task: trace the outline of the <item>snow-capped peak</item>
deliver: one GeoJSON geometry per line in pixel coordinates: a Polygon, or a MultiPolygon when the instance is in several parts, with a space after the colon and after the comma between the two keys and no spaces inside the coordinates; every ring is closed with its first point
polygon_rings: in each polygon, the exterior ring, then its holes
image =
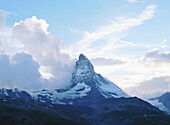
{"type": "Polygon", "coordinates": [[[75,71],[72,76],[72,80],[73,86],[74,86],[79,83],[84,82],[84,83],[92,88],[91,90],[94,91],[98,90],[105,98],[109,98],[113,97],[117,98],[124,97],[129,97],[126,93],[121,90],[118,86],[105,78],[99,74],[95,73],[93,66],[89,60],[85,55],[81,54],[80,53],[79,59],[76,63],[75,67],[75,71]]]}
{"type": "Polygon", "coordinates": [[[79,59],[76,63],[75,68],[75,70],[72,75],[72,81],[73,85],[76,83],[86,82],[87,84],[88,86],[88,84],[92,79],[93,78],[94,70],[93,66],[89,60],[82,54],[80,54],[79,59]]]}
{"type": "Polygon", "coordinates": [[[82,60],[88,60],[86,56],[85,55],[81,53],[79,56],[79,61],[82,60]]]}
{"type": "Polygon", "coordinates": [[[76,69],[82,69],[82,67],[85,71],[87,69],[91,71],[92,72],[94,72],[94,70],[93,66],[89,60],[85,55],[81,54],[79,55],[79,59],[76,63],[76,69]]]}

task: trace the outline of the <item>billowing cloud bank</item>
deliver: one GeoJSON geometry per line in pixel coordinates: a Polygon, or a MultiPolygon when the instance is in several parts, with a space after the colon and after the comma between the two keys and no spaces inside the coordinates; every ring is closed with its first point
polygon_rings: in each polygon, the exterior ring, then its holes
{"type": "MultiPolygon", "coordinates": [[[[28,18],[19,22],[20,23],[15,23],[13,27],[10,31],[8,35],[4,34],[5,28],[0,32],[0,48],[1,70],[0,74],[1,82],[0,86],[3,87],[3,86],[12,87],[16,87],[24,89],[41,89],[42,87],[47,88],[59,88],[64,87],[69,85],[73,69],[74,64],[74,60],[66,50],[65,45],[62,40],[58,37],[54,35],[50,35],[47,29],[49,25],[46,21],[42,19],[37,19],[34,15],[32,18],[28,18]],[[49,80],[42,79],[46,78],[49,80]],[[11,77],[8,77],[8,73],[9,75],[11,77]],[[42,82],[47,81],[44,83],[42,82]]],[[[0,18],[1,27],[4,27],[5,23],[4,24],[5,18],[0,18]]],[[[4,16],[3,10],[0,14],[1,17],[4,16]]]]}
{"type": "Polygon", "coordinates": [[[24,53],[19,53],[21,54],[17,54],[11,58],[11,61],[9,57],[10,56],[4,55],[0,56],[0,70],[1,68],[0,75],[0,87],[11,88],[19,87],[19,88],[32,90],[42,88],[43,86],[43,82],[41,78],[41,76],[38,70],[39,69],[39,65],[32,59],[32,56],[24,53]]]}
{"type": "Polygon", "coordinates": [[[28,18],[24,21],[20,21],[19,23],[15,23],[13,28],[12,37],[17,40],[22,41],[25,51],[33,56],[34,59],[38,62],[40,66],[44,68],[45,66],[46,71],[43,73],[50,74],[54,77],[53,81],[56,81],[57,84],[63,86],[61,85],[69,84],[71,77],[71,73],[73,70],[73,66],[74,62],[70,55],[68,54],[66,50],[65,45],[60,38],[54,35],[50,35],[50,33],[46,31],[49,25],[50,24],[47,24],[45,20],[39,19],[37,19],[34,15],[32,18],[28,18]]]}

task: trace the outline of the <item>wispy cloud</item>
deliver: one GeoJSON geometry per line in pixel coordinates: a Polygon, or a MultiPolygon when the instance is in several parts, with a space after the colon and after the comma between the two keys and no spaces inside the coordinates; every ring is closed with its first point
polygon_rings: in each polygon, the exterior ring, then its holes
{"type": "Polygon", "coordinates": [[[137,2],[137,0],[126,0],[127,2],[132,3],[137,2]]]}
{"type": "Polygon", "coordinates": [[[139,45],[132,42],[121,40],[120,39],[120,43],[121,43],[131,46],[139,46],[139,45]]]}
{"type": "Polygon", "coordinates": [[[73,33],[78,33],[85,37],[89,35],[89,32],[87,31],[82,31],[78,29],[70,27],[67,29],[71,30],[69,31],[73,33]]]}
{"type": "Polygon", "coordinates": [[[73,33],[79,33],[81,31],[77,29],[76,28],[68,27],[69,30],[73,33]]]}
{"type": "Polygon", "coordinates": [[[96,66],[107,66],[118,65],[126,63],[126,61],[120,59],[110,58],[94,58],[90,59],[92,63],[96,66]]]}
{"type": "Polygon", "coordinates": [[[169,51],[167,52],[163,52],[161,53],[159,49],[154,49],[146,53],[143,60],[145,60],[143,61],[149,60],[156,63],[170,63],[170,52],[169,51]]]}
{"type": "Polygon", "coordinates": [[[142,11],[138,16],[137,14],[136,18],[125,18],[123,17],[117,18],[117,21],[112,21],[112,23],[104,26],[93,32],[88,34],[88,35],[79,41],[74,44],[74,45],[70,47],[72,52],[77,54],[81,52],[86,53],[88,56],[88,53],[100,53],[100,55],[106,52],[107,51],[113,50],[115,43],[119,41],[123,38],[127,36],[127,33],[126,33],[131,27],[138,26],[144,23],[144,21],[145,21],[152,18],[154,15],[157,5],[152,5],[154,4],[147,6],[144,11],[142,11]]]}

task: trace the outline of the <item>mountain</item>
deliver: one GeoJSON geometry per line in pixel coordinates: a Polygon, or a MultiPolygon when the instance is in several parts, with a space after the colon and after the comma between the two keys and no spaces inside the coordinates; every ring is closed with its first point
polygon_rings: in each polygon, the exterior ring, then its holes
{"type": "Polygon", "coordinates": [[[79,59],[75,65],[75,70],[72,75],[71,85],[64,89],[47,90],[45,89],[31,93],[31,95],[24,91],[20,91],[17,89],[12,90],[2,89],[0,99],[0,124],[6,125],[11,124],[26,124],[57,125],[108,125],[113,125],[111,124],[120,125],[170,125],[170,117],[160,110],[147,102],[140,99],[136,97],[131,97],[120,89],[119,87],[110,81],[99,74],[95,73],[93,66],[89,60],[82,54],[80,54],[79,59]]]}
{"type": "Polygon", "coordinates": [[[160,96],[160,97],[149,99],[149,102],[160,109],[160,110],[164,111],[169,114],[170,114],[170,92],[166,92],[166,93],[160,96]]]}
{"type": "MultiPolygon", "coordinates": [[[[80,101],[80,99],[85,98],[86,98],[86,102],[88,99],[89,101],[94,99],[97,100],[105,98],[116,98],[127,97],[125,98],[131,97],[128,95],[123,91],[116,85],[110,81],[99,74],[95,73],[93,66],[89,60],[82,54],[80,54],[79,59],[76,63],[75,67],[75,71],[72,74],[71,86],[64,90],[59,90],[61,89],[51,91],[45,90],[34,92],[33,95],[34,98],[43,101],[50,101],[56,104],[60,103],[63,104],[69,104],[81,102],[80,101]],[[77,100],[78,98],[78,102],[74,101],[77,100]]],[[[83,102],[82,102],[83,104],[85,103],[83,102]]]]}

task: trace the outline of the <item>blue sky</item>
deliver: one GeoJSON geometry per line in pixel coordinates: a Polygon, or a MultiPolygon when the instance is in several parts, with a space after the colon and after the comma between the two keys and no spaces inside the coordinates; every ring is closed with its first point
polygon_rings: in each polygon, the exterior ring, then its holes
{"type": "Polygon", "coordinates": [[[37,1],[31,0],[27,1],[27,2],[19,0],[14,0],[10,1],[6,0],[5,1],[1,1],[0,8],[4,10],[13,14],[7,16],[7,26],[12,26],[16,22],[23,20],[29,17],[35,16],[39,18],[45,19],[50,25],[49,29],[48,29],[51,33],[59,36],[63,39],[65,43],[72,43],[77,41],[82,38],[78,34],[73,34],[69,31],[69,27],[75,28],[83,31],[87,31],[92,32],[99,27],[108,23],[109,23],[109,20],[113,20],[117,17],[124,16],[132,16],[136,14],[141,12],[146,6],[150,4],[154,4],[158,5],[157,11],[153,19],[149,20],[143,25],[139,27],[135,27],[129,31],[129,35],[126,39],[129,41],[136,41],[142,43],[147,41],[157,43],[164,39],[170,39],[168,34],[170,29],[165,27],[170,27],[169,19],[170,21],[169,10],[169,2],[165,1],[157,0],[150,0],[143,3],[139,2],[130,3],[125,0],[109,0],[105,1],[101,0],[97,0],[89,1],[91,0],[83,1],[73,1],[75,0],[67,1],[61,1],[57,0],[47,1],[35,0],[37,1]]]}
{"type": "MultiPolygon", "coordinates": [[[[155,95],[166,91],[170,91],[170,67],[170,34],[170,11],[169,7],[170,1],[154,0],[92,0],[80,1],[72,0],[67,1],[55,0],[46,1],[44,0],[31,0],[27,1],[15,0],[0,0],[0,16],[4,14],[6,18],[5,28],[1,30],[0,35],[1,44],[0,49],[3,54],[13,56],[17,53],[24,52],[31,55],[40,67],[40,74],[46,76],[53,76],[60,84],[68,84],[69,81],[62,81],[66,77],[70,78],[70,75],[73,69],[74,59],[77,58],[80,53],[84,53],[93,63],[96,71],[100,73],[114,82],[127,92],[133,95],[146,96],[142,84],[154,84],[154,79],[161,79],[157,87],[151,92],[146,92],[146,93],[155,95]],[[161,81],[162,79],[166,82],[168,87],[160,89],[161,81]],[[61,73],[57,74],[56,70],[61,71],[61,73]],[[50,57],[53,52],[55,56],[50,57]],[[35,51],[38,48],[40,52],[35,51]],[[139,91],[141,92],[135,92],[134,90],[139,91]]],[[[1,17],[0,21],[4,21],[1,17]]]]}

